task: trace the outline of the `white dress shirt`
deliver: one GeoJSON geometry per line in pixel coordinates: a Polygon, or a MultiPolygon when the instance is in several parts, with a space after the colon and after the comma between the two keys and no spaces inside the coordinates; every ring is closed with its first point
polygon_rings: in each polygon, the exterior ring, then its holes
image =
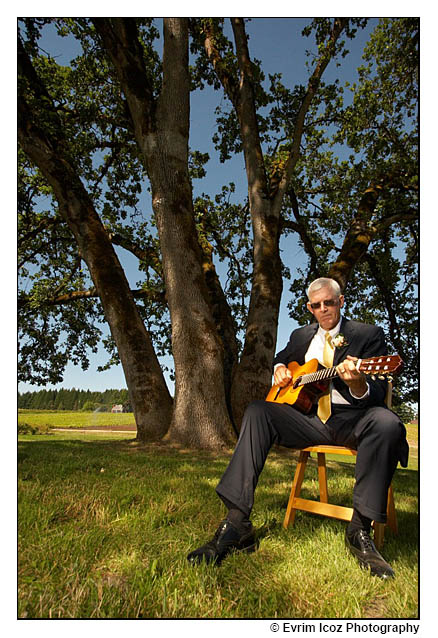
{"type": "MultiPolygon", "coordinates": [[[[325,342],[325,337],[326,331],[320,325],[310,344],[305,356],[305,362],[316,358],[323,366],[323,353],[325,342]]],[[[330,382],[331,388],[331,402],[338,404],[348,404],[348,402],[333,386],[332,382],[330,382]]],[[[332,329],[328,331],[332,339],[339,333],[340,329],[341,319],[338,324],[332,329]]]]}

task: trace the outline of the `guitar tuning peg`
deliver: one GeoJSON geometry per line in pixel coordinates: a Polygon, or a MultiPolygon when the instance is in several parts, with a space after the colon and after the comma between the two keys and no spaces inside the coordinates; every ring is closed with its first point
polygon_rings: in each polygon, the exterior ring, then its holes
{"type": "Polygon", "coordinates": [[[381,380],[384,380],[385,378],[385,376],[384,375],[380,375],[378,378],[381,380]]]}
{"type": "Polygon", "coordinates": [[[376,380],[376,379],[375,375],[371,375],[372,380],[376,380]]]}
{"type": "Polygon", "coordinates": [[[390,375],[388,375],[387,378],[388,381],[391,382],[393,381],[393,377],[390,375]]]}

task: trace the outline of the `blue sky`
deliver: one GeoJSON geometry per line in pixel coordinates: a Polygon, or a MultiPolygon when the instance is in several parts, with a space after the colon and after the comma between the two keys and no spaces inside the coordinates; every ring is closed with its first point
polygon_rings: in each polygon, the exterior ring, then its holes
{"type": "MultiPolygon", "coordinates": [[[[301,37],[302,28],[310,21],[304,18],[255,18],[246,25],[250,36],[249,45],[251,57],[261,60],[266,77],[271,73],[282,73],[284,83],[291,87],[298,83],[306,84],[308,76],[305,51],[313,46],[313,39],[301,37]]],[[[248,194],[242,154],[223,164],[220,163],[211,142],[215,127],[214,109],[223,98],[222,94],[208,88],[203,91],[197,91],[191,95],[191,124],[190,147],[210,154],[210,160],[207,166],[207,176],[202,180],[196,180],[194,184],[194,196],[204,192],[214,196],[222,186],[232,181],[236,186],[234,201],[243,202],[248,194]]],[[[102,349],[97,355],[90,354],[90,368],[85,372],[78,366],[68,365],[63,383],[46,386],[52,388],[75,388],[95,390],[127,387],[121,366],[115,367],[105,372],[97,372],[97,367],[107,361],[107,355],[102,349]]],[[[371,30],[378,22],[372,18],[366,30],[358,32],[356,39],[347,43],[350,53],[339,68],[331,62],[323,79],[330,82],[335,75],[340,77],[342,83],[356,81],[356,68],[360,65],[363,47],[371,30]]],[[[77,51],[75,44],[65,38],[58,38],[53,29],[49,29],[42,43],[45,50],[56,56],[58,61],[65,64],[77,51]]],[[[297,325],[289,319],[286,307],[288,300],[288,282],[285,280],[280,315],[277,343],[278,350],[283,347],[291,331],[297,325]]],[[[303,262],[304,254],[294,237],[282,242],[282,256],[286,265],[292,267],[303,262]]],[[[136,287],[140,277],[137,268],[137,260],[123,249],[117,248],[117,253],[132,287],[136,287]]],[[[40,389],[20,382],[19,392],[40,389]]],[[[217,263],[219,274],[223,274],[220,264],[217,263]]],[[[161,19],[156,23],[161,32],[161,19]]]]}

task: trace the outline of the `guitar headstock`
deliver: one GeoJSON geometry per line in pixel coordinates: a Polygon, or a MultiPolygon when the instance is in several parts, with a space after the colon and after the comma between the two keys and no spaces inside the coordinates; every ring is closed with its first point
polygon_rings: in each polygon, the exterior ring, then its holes
{"type": "Polygon", "coordinates": [[[359,360],[359,365],[358,369],[366,374],[375,375],[381,378],[387,375],[393,375],[398,373],[403,367],[403,360],[397,355],[386,355],[365,359],[359,360]]]}

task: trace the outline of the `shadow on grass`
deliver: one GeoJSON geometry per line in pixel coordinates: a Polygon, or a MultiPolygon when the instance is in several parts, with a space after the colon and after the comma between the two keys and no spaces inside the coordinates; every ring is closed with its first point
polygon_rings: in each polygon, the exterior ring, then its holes
{"type": "MultiPolygon", "coordinates": [[[[394,496],[399,534],[395,535],[389,528],[385,528],[385,558],[390,561],[401,558],[411,567],[416,567],[418,558],[417,554],[419,539],[418,495],[418,471],[397,468],[393,481],[394,496]]],[[[354,482],[354,465],[350,463],[327,462],[329,499],[330,503],[352,507],[352,494],[354,482]]],[[[287,530],[282,529],[282,520],[272,526],[262,527],[259,533],[261,538],[275,529],[279,533],[289,533],[293,530],[294,535],[302,529],[305,533],[310,529],[316,532],[326,527],[337,530],[344,536],[346,526],[345,522],[302,511],[297,511],[295,525],[287,530]]],[[[290,467],[289,481],[284,495],[278,495],[278,491],[275,487],[275,480],[279,473],[266,468],[258,486],[259,491],[263,493],[262,499],[264,508],[273,511],[281,511],[282,517],[286,510],[296,464],[294,461],[287,464],[285,460],[285,467],[290,467]]],[[[302,498],[319,499],[319,490],[316,460],[310,458],[301,493],[302,498]]]]}
{"type": "MultiPolygon", "coordinates": [[[[337,588],[356,601],[349,578],[362,582],[362,587],[371,587],[343,548],[345,523],[301,512],[297,514],[295,526],[283,530],[282,522],[296,464],[297,452],[273,450],[260,477],[253,517],[260,551],[250,557],[240,554],[229,558],[217,572],[207,567],[195,574],[187,564],[186,554],[213,532],[225,510],[213,491],[229,461],[230,453],[199,452],[162,444],[140,445],[129,439],[104,439],[86,440],[57,435],[49,440],[23,437],[18,446],[19,480],[30,483],[23,485],[24,494],[31,504],[43,495],[45,499],[37,520],[47,519],[42,537],[56,525],[63,534],[70,534],[78,545],[75,550],[82,558],[84,541],[90,545],[90,556],[84,564],[84,573],[109,574],[113,579],[125,577],[139,597],[150,575],[151,587],[141,599],[147,601],[156,596],[155,614],[166,586],[179,595],[181,581],[189,588],[196,603],[200,582],[208,599],[218,596],[240,599],[238,608],[243,615],[249,608],[256,617],[266,617],[264,609],[289,611],[282,601],[289,600],[291,613],[309,617],[332,613],[323,606],[337,588]],[[124,571],[116,567],[125,558],[131,560],[124,571]],[[351,571],[338,582],[346,567],[351,571]],[[294,579],[300,579],[297,593],[294,579]]],[[[418,526],[416,499],[418,491],[417,471],[398,469],[394,479],[395,500],[400,533],[397,537],[385,532],[384,556],[389,562],[399,561],[413,582],[417,558],[418,526]]],[[[350,505],[354,478],[354,465],[348,463],[328,462],[330,499],[333,503],[350,505]]],[[[311,460],[302,489],[309,498],[318,494],[316,462],[311,460]]],[[[23,526],[35,520],[35,509],[29,509],[28,518],[23,520],[23,526]]],[[[196,614],[196,608],[184,607],[184,614],[196,614]]],[[[339,615],[344,608],[341,600],[336,608],[339,615]]],[[[231,604],[224,613],[232,615],[231,604]]],[[[55,551],[48,542],[47,551],[55,551]]],[[[216,613],[222,613],[219,602],[216,613]]],[[[109,593],[117,590],[108,586],[109,593]]],[[[360,600],[367,598],[362,591],[360,600]]]]}
{"type": "MultiPolygon", "coordinates": [[[[33,440],[20,442],[18,447],[19,477],[24,481],[36,478],[41,482],[50,482],[77,477],[79,484],[86,485],[86,475],[94,481],[97,473],[102,482],[120,480],[145,479],[145,489],[157,479],[160,483],[159,495],[171,494],[180,488],[181,496],[188,490],[195,506],[207,496],[209,501],[217,500],[219,511],[220,501],[215,497],[214,488],[226,468],[231,453],[218,454],[207,451],[193,451],[163,444],[139,445],[131,439],[115,440],[91,440],[65,439],[33,440]]],[[[400,533],[395,539],[388,530],[385,534],[389,546],[407,558],[418,543],[418,517],[417,512],[418,472],[406,469],[397,469],[393,482],[395,502],[400,533]]],[[[297,452],[275,450],[268,459],[262,473],[256,493],[255,513],[259,505],[265,512],[274,512],[283,516],[286,508],[296,464],[297,452]]],[[[330,502],[341,505],[352,506],[352,490],[354,482],[354,464],[330,461],[327,465],[330,502]]],[[[318,498],[317,467],[316,460],[310,458],[302,490],[303,498],[318,498]]],[[[342,531],[345,527],[345,523],[306,513],[298,512],[295,526],[299,528],[302,521],[309,520],[315,529],[325,525],[336,525],[342,531]]],[[[258,534],[260,538],[273,529],[272,524],[260,528],[258,534]]],[[[275,524],[275,529],[281,530],[282,520],[275,524]]]]}

